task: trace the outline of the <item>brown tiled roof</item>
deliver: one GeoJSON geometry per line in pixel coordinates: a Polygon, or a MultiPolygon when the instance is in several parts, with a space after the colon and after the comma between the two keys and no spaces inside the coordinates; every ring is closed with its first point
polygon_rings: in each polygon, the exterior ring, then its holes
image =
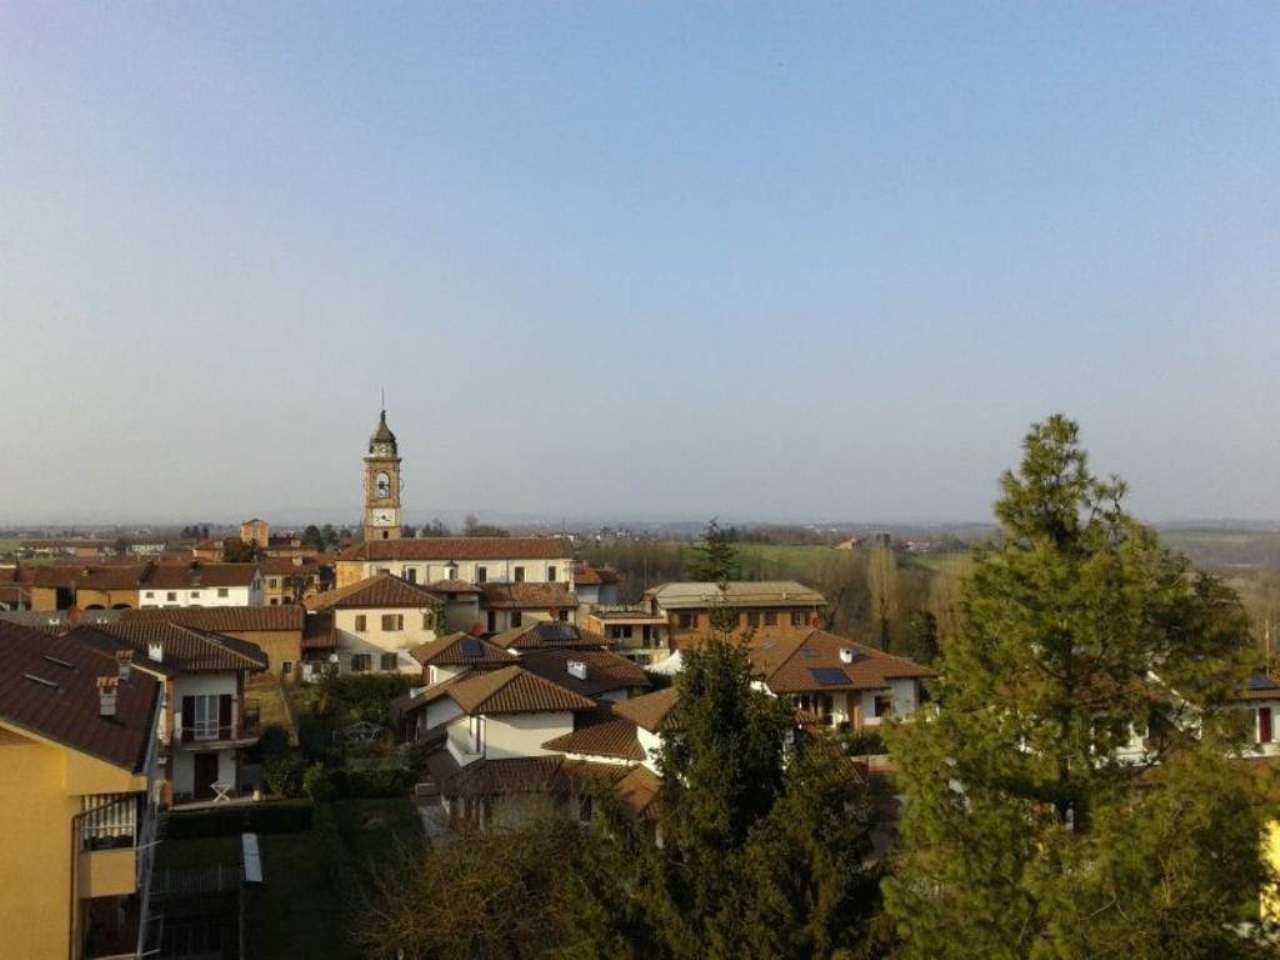
{"type": "Polygon", "coordinates": [[[456,579],[435,581],[429,584],[427,588],[434,593],[447,594],[481,594],[483,591],[481,587],[467,581],[456,579]]]}
{"type": "Polygon", "coordinates": [[[310,614],[306,616],[302,642],[302,650],[331,650],[336,648],[337,644],[334,627],[334,619],[333,610],[310,614]]]}
{"type": "Polygon", "coordinates": [[[763,676],[771,691],[776,694],[838,690],[870,690],[887,688],[891,679],[927,677],[933,675],[931,670],[906,658],[897,657],[816,628],[803,633],[756,631],[748,640],[752,664],[763,676]],[[853,663],[843,663],[840,654],[841,649],[853,650],[853,663]]]}
{"type": "Polygon", "coordinates": [[[160,643],[163,653],[162,665],[186,672],[262,671],[268,667],[267,657],[256,644],[226,636],[166,622],[117,621],[78,626],[67,636],[101,648],[120,649],[122,644],[134,649],[139,656],[135,662],[143,666],[148,659],[151,643],[160,643]]]}
{"type": "Polygon", "coordinates": [[[659,778],[645,766],[637,766],[630,769],[626,775],[615,783],[614,788],[615,792],[624,805],[635,815],[648,819],[654,818],[657,812],[656,803],[660,787],[659,778]]]}
{"type": "Polygon", "coordinates": [[[462,797],[477,798],[510,795],[543,794],[566,796],[587,791],[600,783],[615,784],[624,779],[629,771],[626,766],[615,764],[601,764],[570,760],[558,755],[494,760],[483,758],[460,768],[447,751],[439,751],[428,758],[428,766],[433,778],[440,784],[442,794],[451,800],[462,797]]]}
{"type": "Polygon", "coordinates": [[[494,635],[490,638],[493,643],[505,649],[529,650],[542,648],[601,649],[609,647],[609,642],[599,635],[561,621],[539,621],[531,624],[507,630],[494,635]]]}
{"type": "Polygon", "coordinates": [[[217,563],[196,561],[188,564],[154,564],[139,585],[143,589],[163,590],[172,589],[196,589],[226,587],[246,587],[251,584],[257,571],[256,563],[217,563]]]}
{"type": "Polygon", "coordinates": [[[543,748],[568,754],[610,757],[639,762],[645,760],[645,751],[638,741],[636,724],[630,720],[604,713],[587,725],[544,743],[543,748]]]}
{"type": "Polygon", "coordinates": [[[515,662],[517,658],[506,650],[489,641],[460,632],[448,635],[412,648],[408,653],[423,666],[433,665],[442,666],[502,666],[515,662]]]}
{"type": "Polygon", "coordinates": [[[568,650],[561,648],[531,649],[519,658],[520,665],[525,669],[586,697],[595,698],[612,691],[638,687],[647,688],[652,685],[644,670],[634,662],[615,653],[604,650],[568,650]],[[586,665],[586,680],[579,679],[568,672],[569,661],[577,661],[586,665]]]}
{"type": "Polygon", "coordinates": [[[449,695],[467,714],[493,714],[592,710],[597,706],[594,702],[557,684],[524,670],[517,664],[494,671],[471,674],[449,687],[449,695]]]}
{"type": "Polygon", "coordinates": [[[70,589],[123,590],[138,589],[151,564],[132,563],[119,565],[91,566],[76,564],[59,564],[40,567],[34,571],[33,587],[70,589]]]}
{"type": "Polygon", "coordinates": [[[116,715],[112,718],[101,718],[97,677],[118,675],[115,658],[67,637],[54,637],[0,621],[0,653],[5,669],[0,672],[0,720],[136,773],[142,769],[153,734],[153,713],[159,701],[160,684],[139,670],[132,670],[129,679],[119,684],[116,696],[116,715]]]}
{"type": "Polygon", "coordinates": [[[575,567],[574,578],[575,585],[592,586],[617,583],[619,579],[616,571],[609,567],[596,568],[586,564],[575,567]]]}
{"type": "Polygon", "coordinates": [[[366,561],[389,560],[412,561],[455,561],[517,559],[565,559],[571,555],[568,545],[557,537],[442,537],[430,538],[368,541],[354,545],[339,556],[340,561],[366,561]]]}
{"type": "Polygon", "coordinates": [[[672,582],[663,584],[645,591],[645,597],[654,598],[664,610],[699,609],[722,605],[732,609],[746,609],[770,607],[801,607],[826,605],[825,596],[796,581],[731,581],[723,584],[711,582],[672,582]]]}
{"type": "Polygon", "coordinates": [[[1254,673],[1249,677],[1243,690],[1237,695],[1236,699],[1245,701],[1266,700],[1280,700],[1280,682],[1263,673],[1254,673]]]}
{"type": "Polygon", "coordinates": [[[302,631],[306,615],[304,608],[294,604],[271,606],[244,606],[165,608],[145,608],[120,612],[119,620],[125,622],[169,622],[208,631],[236,633],[241,632],[302,631]]]}
{"type": "Polygon", "coordinates": [[[577,597],[562,583],[541,583],[524,582],[520,583],[484,583],[481,604],[485,609],[570,609],[577,606],[577,597]]]}
{"type": "Polygon", "coordinates": [[[652,732],[657,732],[678,699],[678,689],[673,686],[655,692],[617,702],[613,706],[614,714],[632,721],[638,726],[652,732]]]}
{"type": "Polygon", "coordinates": [[[423,588],[388,573],[381,573],[341,588],[320,593],[305,600],[306,607],[310,610],[358,608],[428,608],[436,601],[437,597],[423,588]]]}
{"type": "Polygon", "coordinates": [[[264,575],[283,576],[303,575],[308,576],[319,575],[321,563],[313,556],[300,557],[301,562],[296,564],[292,558],[270,558],[258,561],[257,564],[264,575]]]}

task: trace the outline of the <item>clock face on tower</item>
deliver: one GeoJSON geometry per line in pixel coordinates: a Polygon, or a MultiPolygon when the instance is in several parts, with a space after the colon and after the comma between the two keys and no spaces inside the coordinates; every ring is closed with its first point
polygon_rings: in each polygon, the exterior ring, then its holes
{"type": "Polygon", "coordinates": [[[391,510],[381,509],[383,510],[376,510],[372,513],[370,522],[376,526],[390,526],[395,524],[395,513],[391,510]]]}

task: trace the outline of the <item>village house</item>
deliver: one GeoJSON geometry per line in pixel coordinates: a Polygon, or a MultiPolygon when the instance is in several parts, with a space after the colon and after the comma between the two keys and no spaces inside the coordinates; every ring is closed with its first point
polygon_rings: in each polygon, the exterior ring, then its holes
{"type": "Polygon", "coordinates": [[[736,629],[745,630],[763,627],[799,633],[820,625],[826,600],[823,595],[795,581],[769,581],[755,582],[735,581],[722,584],[707,582],[671,582],[646,590],[641,601],[650,614],[666,618],[668,641],[671,649],[678,649],[686,639],[696,639],[711,627],[710,615],[713,610],[731,611],[737,620],[736,629]]]}
{"type": "Polygon", "coordinates": [[[0,823],[0,926],[3,938],[0,953],[13,958],[68,958],[72,960],[145,955],[153,930],[148,904],[157,826],[157,753],[162,687],[149,675],[131,668],[127,661],[64,637],[56,637],[0,622],[0,654],[7,668],[0,676],[0,823]]]}
{"type": "Polygon", "coordinates": [[[572,623],[577,609],[577,599],[564,583],[516,581],[517,582],[483,583],[480,599],[481,610],[485,618],[487,632],[494,633],[520,628],[530,623],[552,621],[572,623]]]}
{"type": "Polygon", "coordinates": [[[133,669],[154,676],[163,685],[162,718],[157,732],[165,765],[165,795],[170,802],[235,797],[240,790],[242,751],[259,740],[257,703],[244,697],[246,674],[266,670],[267,657],[253,644],[169,622],[133,620],[80,625],[67,634],[67,638],[112,655],[119,651],[129,655],[133,669]]]}
{"type": "Polygon", "coordinates": [[[263,581],[263,605],[274,606],[299,603],[332,587],[332,561],[330,557],[319,555],[308,556],[300,554],[292,557],[270,557],[257,562],[263,581]]]}
{"type": "Polygon", "coordinates": [[[311,597],[305,603],[309,616],[318,617],[317,625],[321,630],[328,629],[338,661],[336,667],[340,673],[365,673],[374,672],[419,673],[422,667],[410,654],[410,650],[436,638],[436,618],[446,607],[444,598],[390,574],[381,573],[355,583],[311,597]]]}
{"type": "Polygon", "coordinates": [[[579,602],[579,619],[585,616],[594,608],[601,605],[611,606],[618,604],[619,577],[616,571],[609,567],[595,567],[582,561],[577,561],[574,566],[572,588],[579,602]]]}
{"type": "Polygon", "coordinates": [[[193,562],[189,564],[158,564],[151,566],[139,583],[137,607],[213,607],[258,606],[263,604],[262,576],[256,565],[251,563],[209,563],[193,562]]]}
{"type": "Polygon", "coordinates": [[[580,621],[587,630],[603,636],[623,655],[643,665],[649,665],[665,659],[669,655],[668,615],[652,613],[645,605],[598,605],[590,609],[580,621]]]}

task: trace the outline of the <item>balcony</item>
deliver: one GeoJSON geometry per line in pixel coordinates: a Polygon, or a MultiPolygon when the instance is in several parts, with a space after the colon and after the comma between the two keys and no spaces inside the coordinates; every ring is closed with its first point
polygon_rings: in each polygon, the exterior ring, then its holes
{"type": "Polygon", "coordinates": [[[77,872],[80,897],[87,898],[128,895],[145,888],[149,880],[157,823],[154,811],[143,793],[90,795],[82,798],[82,811],[78,818],[78,857],[77,872]]]}
{"type": "Polygon", "coordinates": [[[221,718],[215,719],[192,718],[190,724],[185,717],[178,733],[177,742],[188,749],[217,749],[233,746],[249,746],[257,742],[261,735],[260,706],[257,700],[247,700],[242,703],[239,699],[232,699],[230,722],[222,722],[221,718]]]}

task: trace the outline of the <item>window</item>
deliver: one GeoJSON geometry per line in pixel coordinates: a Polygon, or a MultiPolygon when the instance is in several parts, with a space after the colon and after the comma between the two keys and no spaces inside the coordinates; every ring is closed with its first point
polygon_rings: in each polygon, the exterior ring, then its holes
{"type": "Polygon", "coordinates": [[[768,611],[764,613],[764,626],[776,626],[778,622],[777,611],[768,611]]]}
{"type": "Polygon", "coordinates": [[[885,717],[892,714],[892,697],[888,695],[878,695],[874,697],[873,708],[875,717],[885,717]]]}
{"type": "Polygon", "coordinates": [[[513,573],[514,582],[520,583],[525,581],[525,569],[521,566],[515,566],[513,573]]]}
{"type": "Polygon", "coordinates": [[[228,694],[183,696],[183,714],[182,723],[184,740],[218,740],[220,725],[228,728],[228,735],[231,722],[231,696],[228,694]]]}
{"type": "Polygon", "coordinates": [[[381,629],[385,632],[397,632],[403,630],[403,615],[399,614],[384,614],[381,618],[381,629]]]}
{"type": "Polygon", "coordinates": [[[351,671],[354,673],[363,673],[370,671],[371,661],[371,655],[367,654],[354,654],[351,658],[351,671]]]}
{"type": "Polygon", "coordinates": [[[804,625],[804,612],[800,610],[795,610],[791,612],[791,625],[794,626],[799,627],[804,625]]]}
{"type": "Polygon", "coordinates": [[[755,628],[760,626],[760,613],[755,611],[746,613],[746,618],[747,626],[751,628],[755,628]]]}
{"type": "Polygon", "coordinates": [[[633,629],[631,625],[611,625],[609,628],[609,638],[614,640],[631,639],[633,629]]]}
{"type": "Polygon", "coordinates": [[[691,629],[697,627],[697,614],[693,612],[680,612],[677,617],[678,626],[683,629],[691,629]]]}
{"type": "Polygon", "coordinates": [[[278,577],[269,577],[267,580],[267,585],[269,589],[278,589],[280,581],[278,577]]]}
{"type": "Polygon", "coordinates": [[[177,593],[173,591],[168,591],[166,597],[167,601],[177,601],[177,593]]]}
{"type": "Polygon", "coordinates": [[[1257,714],[1258,720],[1258,743],[1265,744],[1271,743],[1273,738],[1272,723],[1272,709],[1268,707],[1258,708],[1257,714]]]}
{"type": "Polygon", "coordinates": [[[418,572],[416,568],[408,568],[406,571],[408,583],[417,583],[417,578],[418,572]]]}
{"type": "Polygon", "coordinates": [[[293,672],[293,661],[282,661],[281,670],[282,675],[287,676],[291,675],[293,672]]]}
{"type": "Polygon", "coordinates": [[[396,653],[383,653],[380,658],[380,666],[382,671],[396,671],[398,668],[398,658],[396,653]]]}
{"type": "Polygon", "coordinates": [[[423,630],[428,630],[433,629],[433,619],[431,611],[423,612],[422,627],[423,630]]]}
{"type": "Polygon", "coordinates": [[[197,590],[192,590],[194,591],[190,591],[190,598],[194,599],[198,599],[201,595],[201,591],[197,590]]]}
{"type": "Polygon", "coordinates": [[[547,568],[547,582],[556,582],[557,578],[557,568],[553,565],[549,565],[547,568]]]}
{"type": "Polygon", "coordinates": [[[367,628],[367,624],[366,615],[360,614],[355,617],[355,632],[365,632],[367,628]]]}
{"type": "Polygon", "coordinates": [[[517,610],[518,611],[512,611],[510,615],[510,624],[512,628],[522,626],[522,612],[517,610]]]}
{"type": "Polygon", "coordinates": [[[154,592],[152,591],[147,591],[145,595],[147,599],[153,599],[154,597],[154,592]]]}
{"type": "Polygon", "coordinates": [[[493,611],[489,611],[487,617],[487,630],[490,634],[496,632],[496,613],[493,611]]]}
{"type": "Polygon", "coordinates": [[[558,618],[560,622],[568,622],[569,612],[566,608],[565,610],[560,610],[558,614],[558,618]]]}
{"type": "Polygon", "coordinates": [[[229,597],[229,588],[218,588],[217,593],[218,598],[225,598],[229,597]]]}
{"type": "Polygon", "coordinates": [[[271,597],[268,605],[279,605],[279,597],[271,597]]]}
{"type": "Polygon", "coordinates": [[[483,584],[487,582],[487,568],[482,566],[476,566],[476,583],[483,584]]]}

